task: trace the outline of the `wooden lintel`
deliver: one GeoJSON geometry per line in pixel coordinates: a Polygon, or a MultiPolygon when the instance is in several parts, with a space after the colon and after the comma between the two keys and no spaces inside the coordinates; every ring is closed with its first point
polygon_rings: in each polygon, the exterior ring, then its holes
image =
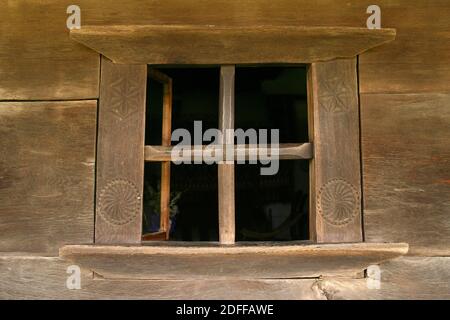
{"type": "Polygon", "coordinates": [[[238,26],[184,25],[115,25],[111,26],[84,26],[78,30],[70,30],[71,38],[100,53],[117,63],[126,64],[220,64],[287,63],[308,63],[331,60],[337,58],[349,58],[354,57],[368,50],[393,40],[396,35],[395,29],[382,29],[370,30],[366,28],[342,27],[286,26],[238,26]]]}

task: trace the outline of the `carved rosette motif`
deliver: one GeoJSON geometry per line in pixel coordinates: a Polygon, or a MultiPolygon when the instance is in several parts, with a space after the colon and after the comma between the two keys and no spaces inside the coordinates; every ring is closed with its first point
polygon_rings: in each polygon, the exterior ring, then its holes
{"type": "Polygon", "coordinates": [[[324,79],[319,84],[319,89],[320,87],[318,98],[321,108],[330,113],[343,113],[349,111],[354,102],[354,90],[343,81],[342,82],[342,78],[346,78],[336,72],[332,72],[326,77],[321,77],[324,79]]]}
{"type": "Polygon", "coordinates": [[[99,198],[99,207],[98,214],[107,222],[115,226],[120,226],[125,225],[133,221],[137,217],[140,210],[141,197],[137,189],[134,184],[126,180],[120,179],[111,181],[101,192],[99,198]]]}
{"type": "Polygon", "coordinates": [[[322,186],[318,194],[317,202],[318,206],[318,212],[326,222],[334,226],[343,226],[349,223],[358,215],[360,208],[360,194],[353,185],[342,179],[333,179],[322,186]]]}
{"type": "Polygon", "coordinates": [[[141,104],[141,95],[140,84],[138,80],[132,77],[117,76],[117,79],[111,83],[110,88],[111,95],[108,101],[108,108],[112,113],[114,115],[121,120],[124,120],[128,118],[132,115],[137,112],[138,108],[141,104]]]}

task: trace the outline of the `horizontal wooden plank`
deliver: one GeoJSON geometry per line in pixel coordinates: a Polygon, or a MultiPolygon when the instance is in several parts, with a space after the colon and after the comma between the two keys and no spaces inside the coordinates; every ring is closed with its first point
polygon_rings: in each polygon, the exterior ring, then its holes
{"type": "Polygon", "coordinates": [[[94,175],[97,101],[74,101],[72,102],[0,102],[0,251],[39,252],[56,255],[60,246],[67,243],[93,242],[94,220],[94,175]]]}
{"type": "MultiPolygon", "coordinates": [[[[372,3],[358,0],[347,0],[344,6],[341,1],[333,0],[310,1],[306,0],[248,0],[244,1],[236,0],[155,0],[144,2],[137,0],[129,0],[125,3],[118,0],[109,1],[108,6],[104,6],[101,1],[85,0],[79,0],[80,6],[83,10],[85,25],[128,25],[132,24],[141,25],[151,24],[168,25],[215,25],[219,26],[292,25],[343,26],[366,27],[367,14],[366,9],[372,3]]],[[[382,9],[382,26],[407,28],[411,30],[423,30],[425,26],[431,31],[439,30],[450,27],[450,21],[442,14],[449,6],[448,0],[434,0],[431,6],[429,0],[416,0],[413,4],[406,0],[380,0],[376,2],[382,9]]]]}
{"type": "Polygon", "coordinates": [[[353,57],[370,49],[391,41],[395,38],[395,29],[370,30],[366,28],[336,27],[280,26],[227,27],[207,25],[134,25],[124,26],[84,26],[80,29],[70,30],[71,38],[102,54],[117,63],[130,64],[244,64],[263,63],[307,63],[318,61],[330,60],[342,57],[353,57]]]}
{"type": "Polygon", "coordinates": [[[449,48],[450,38],[450,20],[446,14],[450,9],[450,1],[436,1],[430,2],[422,1],[412,2],[398,1],[383,1],[377,2],[382,11],[382,25],[397,28],[397,39],[386,46],[372,50],[361,56],[359,65],[360,75],[360,88],[362,93],[408,93],[431,92],[450,92],[450,52],[449,48]]]}
{"type": "Polygon", "coordinates": [[[147,280],[108,280],[93,276],[92,272],[81,270],[81,290],[69,290],[66,286],[67,276],[67,268],[72,264],[57,258],[53,258],[22,256],[0,256],[0,299],[180,299],[184,300],[211,299],[215,300],[228,299],[244,300],[253,299],[268,299],[272,300],[285,299],[325,299],[324,295],[318,290],[315,279],[288,279],[266,280],[147,280]]]}
{"type": "Polygon", "coordinates": [[[349,244],[326,244],[322,245],[291,243],[253,244],[240,243],[235,246],[228,246],[196,244],[158,243],[154,242],[143,246],[114,246],[70,245],[61,248],[60,255],[63,259],[73,262],[102,276],[109,279],[127,278],[136,279],[234,279],[239,278],[254,279],[314,277],[325,275],[352,275],[372,264],[381,262],[407,253],[408,249],[408,244],[369,244],[365,243],[349,244]]]}
{"type": "MultiPolygon", "coordinates": [[[[413,2],[406,0],[380,0],[375,3],[381,7],[381,27],[397,28],[397,37],[395,41],[365,53],[361,57],[359,68],[361,92],[369,93],[384,92],[448,92],[450,88],[450,78],[448,52],[450,20],[444,13],[450,11],[450,2],[446,0],[417,0],[413,2]]],[[[245,1],[235,0],[157,0],[145,3],[136,0],[127,2],[125,11],[122,2],[110,1],[108,6],[100,10],[96,8],[97,2],[92,1],[84,6],[85,25],[171,24],[184,25],[191,24],[227,26],[283,25],[336,26],[366,27],[367,14],[366,9],[372,3],[358,0],[349,0],[343,5],[341,1],[331,0],[312,1],[304,0],[249,0],[245,1]]]]}
{"type": "Polygon", "coordinates": [[[449,299],[450,257],[435,257],[431,258],[409,257],[398,258],[381,264],[381,286],[379,290],[367,288],[367,279],[332,278],[310,279],[224,280],[110,280],[93,277],[92,272],[81,269],[81,290],[68,290],[66,286],[67,268],[71,264],[58,258],[0,255],[0,299],[162,299],[272,299],[405,299],[449,299]]]}
{"type": "Polygon", "coordinates": [[[400,30],[396,40],[382,48],[377,48],[360,57],[360,71],[361,93],[410,93],[433,92],[446,92],[450,91],[449,82],[450,66],[450,52],[448,43],[450,42],[450,32],[442,30],[433,32],[427,26],[422,30],[400,30]]]}
{"type": "Polygon", "coordinates": [[[410,257],[402,257],[386,262],[380,266],[381,276],[379,289],[369,289],[367,283],[367,279],[323,279],[318,285],[322,293],[330,300],[339,299],[429,299],[450,299],[450,257],[434,257],[430,258],[410,257]]]}
{"type": "Polygon", "coordinates": [[[72,1],[46,0],[34,2],[22,0],[12,2],[1,2],[0,7],[0,29],[2,35],[0,39],[0,100],[49,100],[80,99],[94,99],[98,97],[99,70],[99,55],[85,47],[71,40],[65,21],[68,16],[65,12],[72,1]]]}
{"type": "MultiPolygon", "coordinates": [[[[292,159],[290,160],[311,159],[312,157],[312,143],[303,143],[301,144],[280,144],[278,150],[278,155],[280,160],[285,160],[292,159]]],[[[172,161],[172,156],[173,146],[145,146],[145,161],[153,162],[172,161]]],[[[267,156],[272,156],[272,151],[270,147],[266,148],[260,147],[256,145],[236,145],[234,148],[234,159],[238,159],[238,155],[243,156],[247,161],[250,157],[250,155],[255,158],[260,158],[260,154],[267,156]]],[[[187,152],[188,156],[180,155],[175,158],[179,160],[192,160],[197,154],[200,156],[207,146],[203,146],[202,148],[191,147],[187,152]]],[[[216,151],[208,152],[208,156],[215,157],[216,155],[216,151]]],[[[223,154],[219,149],[218,154],[223,154]]]]}
{"type": "MultiPolygon", "coordinates": [[[[0,28],[3,36],[0,40],[0,100],[98,98],[99,64],[98,54],[69,39],[69,32],[65,26],[66,8],[74,2],[67,0],[43,0],[31,3],[26,0],[18,0],[0,4],[0,28]]],[[[372,3],[356,0],[346,1],[345,5],[335,0],[310,1],[306,0],[208,0],[156,0],[144,2],[137,0],[120,1],[111,0],[106,7],[101,0],[80,0],[76,2],[82,10],[82,25],[95,25],[166,24],[187,25],[192,24],[226,26],[290,25],[294,26],[365,27],[367,18],[366,9],[372,3]]],[[[449,39],[450,21],[444,13],[450,9],[450,2],[446,0],[435,0],[431,3],[427,0],[380,0],[376,2],[382,9],[382,27],[397,28],[397,39],[389,44],[363,54],[360,61],[360,87],[362,92],[370,93],[383,92],[448,92],[450,88],[450,76],[447,44],[449,39]]]]}
{"type": "Polygon", "coordinates": [[[450,255],[450,150],[449,146],[450,136],[450,94],[405,94],[397,95],[372,94],[361,96],[363,176],[364,192],[364,220],[366,241],[408,242],[411,246],[410,254],[439,255],[450,255]]]}

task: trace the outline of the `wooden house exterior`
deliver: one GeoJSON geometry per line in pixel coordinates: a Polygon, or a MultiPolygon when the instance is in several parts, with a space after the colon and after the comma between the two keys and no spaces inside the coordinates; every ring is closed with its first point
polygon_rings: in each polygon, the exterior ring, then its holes
{"type": "MultiPolygon", "coordinates": [[[[79,0],[81,29],[67,29],[69,0],[32,1],[0,1],[0,299],[10,299],[354,299],[450,299],[450,2],[445,0],[380,0],[376,3],[381,9],[381,29],[367,30],[370,1],[306,0],[181,0],[119,1],[79,0]],[[280,145],[281,158],[310,160],[309,243],[234,244],[234,164],[219,163],[219,243],[201,245],[185,243],[171,245],[162,240],[145,245],[142,238],[143,167],[146,162],[162,162],[162,175],[170,178],[170,120],[165,124],[161,146],[145,145],[146,78],[151,76],[164,84],[164,119],[171,118],[171,80],[146,66],[183,65],[216,65],[220,67],[220,128],[234,128],[234,95],[234,64],[303,64],[307,67],[309,140],[295,145],[280,145]],[[348,221],[327,214],[333,197],[345,196],[350,207],[348,221]],[[68,266],[81,265],[81,289],[67,288],[68,266]],[[124,212],[110,213],[107,202],[124,195],[130,199],[124,212]],[[370,266],[378,266],[381,272],[380,287],[370,288],[370,266]],[[120,110],[112,110],[115,103],[120,110]]],[[[161,186],[162,209],[168,211],[169,185],[161,186]]],[[[161,219],[161,240],[168,238],[168,220],[161,219]]]]}

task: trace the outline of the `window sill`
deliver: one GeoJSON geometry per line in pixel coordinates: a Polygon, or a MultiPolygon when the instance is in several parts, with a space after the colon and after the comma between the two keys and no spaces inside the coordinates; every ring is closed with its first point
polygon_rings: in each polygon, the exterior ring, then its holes
{"type": "Polygon", "coordinates": [[[103,278],[112,279],[226,279],[234,278],[258,279],[307,278],[325,276],[353,276],[370,265],[375,264],[404,255],[408,252],[408,243],[358,243],[336,244],[313,244],[302,242],[276,243],[242,243],[232,246],[221,246],[215,243],[180,243],[154,242],[138,246],[96,245],[70,245],[60,248],[60,257],[92,271],[103,278]]]}

